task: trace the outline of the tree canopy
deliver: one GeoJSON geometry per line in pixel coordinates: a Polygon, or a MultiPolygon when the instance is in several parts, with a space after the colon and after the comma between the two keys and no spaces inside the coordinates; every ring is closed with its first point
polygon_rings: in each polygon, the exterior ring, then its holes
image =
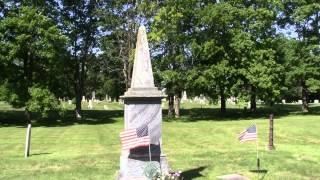
{"type": "MultiPolygon", "coordinates": [[[[0,100],[8,102],[14,106],[39,111],[46,111],[46,108],[36,107],[32,101],[37,101],[37,92],[49,99],[62,98],[75,99],[77,117],[81,117],[81,100],[83,96],[90,98],[93,90],[99,98],[109,97],[116,100],[130,87],[137,28],[142,24],[147,27],[155,78],[157,86],[165,90],[169,100],[169,114],[179,116],[180,101],[183,91],[187,91],[189,97],[204,95],[212,102],[220,102],[222,112],[226,112],[226,102],[229,97],[249,102],[251,111],[257,110],[256,101],[261,100],[269,106],[284,99],[291,101],[303,100],[302,110],[307,112],[309,102],[315,98],[319,99],[320,85],[320,5],[317,0],[293,1],[286,0],[267,1],[263,0],[251,1],[229,0],[220,1],[194,0],[176,1],[172,0],[142,1],[125,1],[121,0],[101,1],[92,0],[68,1],[23,1],[9,0],[0,3],[0,100]]],[[[40,103],[49,108],[53,109],[52,105],[40,103]]]]}

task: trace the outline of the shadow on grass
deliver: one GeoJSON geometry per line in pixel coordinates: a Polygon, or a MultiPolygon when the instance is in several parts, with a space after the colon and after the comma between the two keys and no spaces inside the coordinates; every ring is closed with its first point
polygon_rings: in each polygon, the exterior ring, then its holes
{"type": "Polygon", "coordinates": [[[259,180],[263,180],[265,177],[268,171],[269,170],[263,169],[258,169],[260,170],[256,169],[258,170],[250,170],[250,172],[257,173],[258,174],[258,178],[259,180]],[[262,175],[262,176],[259,175],[263,174],[262,175]]]}
{"type": "MultiPolygon", "coordinates": [[[[110,110],[106,111],[100,110],[82,110],[82,119],[80,120],[76,119],[75,116],[74,111],[69,110],[62,116],[57,115],[59,114],[54,113],[50,114],[48,118],[41,118],[36,114],[32,114],[33,119],[32,124],[33,127],[38,127],[42,126],[47,127],[57,127],[68,126],[78,124],[94,125],[101,124],[108,124],[116,122],[115,118],[123,117],[123,110],[110,110]]],[[[23,111],[15,110],[11,110],[9,111],[0,111],[0,127],[9,127],[11,126],[26,127],[26,122],[23,111]]]]}
{"type": "Polygon", "coordinates": [[[30,156],[35,156],[44,155],[53,154],[51,153],[36,153],[32,154],[31,152],[30,156]]]}
{"type": "Polygon", "coordinates": [[[181,175],[185,180],[191,180],[198,177],[203,177],[203,176],[200,172],[207,168],[206,166],[202,166],[200,167],[188,170],[182,172],[181,175]]]}
{"type": "Polygon", "coordinates": [[[181,117],[177,119],[173,118],[169,118],[167,115],[168,110],[164,110],[163,115],[164,113],[164,121],[170,122],[176,120],[186,122],[195,122],[200,120],[221,121],[230,121],[244,119],[250,120],[253,119],[268,119],[270,114],[274,114],[274,118],[284,117],[290,115],[320,115],[320,106],[310,106],[309,113],[303,113],[301,110],[301,105],[296,104],[292,104],[284,105],[278,104],[280,105],[275,105],[271,107],[269,106],[264,106],[257,108],[256,112],[251,112],[248,110],[237,108],[228,108],[225,113],[220,112],[220,108],[204,108],[182,109],[180,111],[181,117]]]}
{"type": "MultiPolygon", "coordinates": [[[[267,106],[262,106],[258,108],[256,112],[251,112],[248,110],[237,108],[228,108],[226,113],[221,113],[219,108],[203,108],[181,109],[180,113],[181,117],[176,119],[174,118],[169,118],[167,115],[168,110],[163,110],[163,120],[168,122],[172,121],[189,122],[196,122],[201,120],[214,121],[232,121],[246,119],[246,120],[257,119],[268,119],[270,114],[273,113],[275,119],[286,116],[291,115],[320,115],[320,106],[310,105],[310,111],[307,113],[301,113],[301,105],[295,104],[289,104],[283,105],[279,104],[271,107],[267,106]]],[[[48,118],[42,119],[37,114],[33,114],[34,119],[33,122],[33,127],[37,127],[41,126],[48,127],[55,127],[68,126],[76,124],[85,124],[89,125],[106,124],[115,123],[117,118],[123,118],[124,115],[123,110],[83,110],[82,113],[83,118],[81,120],[77,120],[75,117],[74,111],[68,110],[62,117],[57,114],[51,114],[48,118]]],[[[12,110],[0,110],[0,127],[9,127],[11,126],[26,127],[26,123],[23,110],[10,109],[12,110]]]]}

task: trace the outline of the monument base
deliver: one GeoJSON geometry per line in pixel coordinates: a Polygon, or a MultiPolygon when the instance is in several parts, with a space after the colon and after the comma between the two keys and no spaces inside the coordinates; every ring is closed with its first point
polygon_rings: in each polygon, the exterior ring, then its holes
{"type": "MultiPolygon", "coordinates": [[[[120,169],[117,180],[142,179],[146,179],[148,178],[144,175],[145,169],[150,163],[149,157],[147,156],[140,156],[139,159],[133,159],[128,157],[120,156],[120,169]]],[[[157,164],[157,165],[161,172],[161,174],[168,174],[169,172],[169,167],[167,159],[165,155],[161,155],[160,157],[158,156],[152,156],[151,161],[153,164],[157,164]]]]}

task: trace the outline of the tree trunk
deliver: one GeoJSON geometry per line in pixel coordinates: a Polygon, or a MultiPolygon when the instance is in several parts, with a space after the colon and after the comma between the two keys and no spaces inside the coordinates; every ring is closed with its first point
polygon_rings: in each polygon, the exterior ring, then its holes
{"type": "Polygon", "coordinates": [[[76,63],[75,80],[75,98],[76,102],[75,113],[77,119],[81,119],[81,108],[82,92],[82,88],[83,84],[81,74],[83,73],[79,71],[83,70],[82,69],[82,63],[77,62],[79,61],[76,55],[74,55],[74,56],[76,63]]]}
{"type": "Polygon", "coordinates": [[[309,111],[308,104],[308,93],[307,88],[304,82],[302,84],[302,110],[303,112],[307,112],[309,111]]]}
{"type": "Polygon", "coordinates": [[[251,89],[250,104],[250,110],[251,112],[255,112],[256,110],[256,88],[252,85],[251,84],[251,89]]]}
{"type": "Polygon", "coordinates": [[[80,75],[80,70],[79,63],[77,63],[77,67],[75,75],[76,76],[75,79],[76,79],[75,86],[75,97],[76,95],[75,99],[76,101],[75,114],[77,119],[81,119],[81,103],[82,97],[81,99],[82,93],[81,83],[80,80],[81,82],[80,75]]]}
{"type": "Polygon", "coordinates": [[[224,87],[222,86],[220,86],[220,100],[221,104],[220,111],[223,113],[227,112],[226,111],[226,100],[225,96],[224,87]]]}
{"type": "Polygon", "coordinates": [[[174,106],[175,118],[179,118],[180,116],[180,106],[181,96],[178,94],[174,96],[175,100],[174,101],[174,106]]]}
{"type": "Polygon", "coordinates": [[[171,117],[173,116],[174,108],[174,96],[172,95],[168,95],[168,116],[171,117]]]}
{"type": "Polygon", "coordinates": [[[124,60],[123,69],[124,79],[125,81],[126,91],[128,90],[130,86],[130,82],[129,77],[130,79],[129,68],[129,60],[124,60]]]}

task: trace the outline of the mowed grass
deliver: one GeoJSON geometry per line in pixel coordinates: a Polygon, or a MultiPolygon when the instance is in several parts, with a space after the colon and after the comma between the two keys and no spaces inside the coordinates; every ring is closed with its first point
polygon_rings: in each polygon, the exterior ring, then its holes
{"type": "MultiPolygon", "coordinates": [[[[170,119],[164,115],[163,130],[163,149],[173,170],[181,170],[186,179],[216,179],[217,176],[236,173],[244,175],[252,179],[320,179],[320,106],[312,105],[310,114],[303,114],[299,112],[300,107],[296,105],[279,105],[272,108],[262,107],[255,113],[246,112],[238,107],[231,107],[226,115],[220,114],[216,106],[193,104],[182,104],[182,115],[181,119],[170,119]],[[261,161],[261,168],[268,172],[259,175],[250,171],[256,169],[256,143],[250,143],[240,144],[237,139],[238,133],[253,123],[257,123],[259,135],[259,154],[261,161]],[[275,135],[274,139],[276,150],[272,151],[267,151],[268,139],[268,116],[271,112],[275,114],[275,135]]],[[[123,116],[122,105],[117,103],[105,103],[95,104],[94,110],[84,110],[84,120],[78,122],[72,118],[72,111],[63,119],[52,119],[34,122],[32,130],[31,157],[24,159],[24,148],[26,128],[24,124],[22,111],[14,109],[4,103],[0,103],[0,179],[115,179],[119,166],[120,147],[119,134],[123,127],[123,116]],[[108,106],[105,111],[104,105],[108,106]]],[[[66,105],[71,110],[73,105],[66,105]]]]}

